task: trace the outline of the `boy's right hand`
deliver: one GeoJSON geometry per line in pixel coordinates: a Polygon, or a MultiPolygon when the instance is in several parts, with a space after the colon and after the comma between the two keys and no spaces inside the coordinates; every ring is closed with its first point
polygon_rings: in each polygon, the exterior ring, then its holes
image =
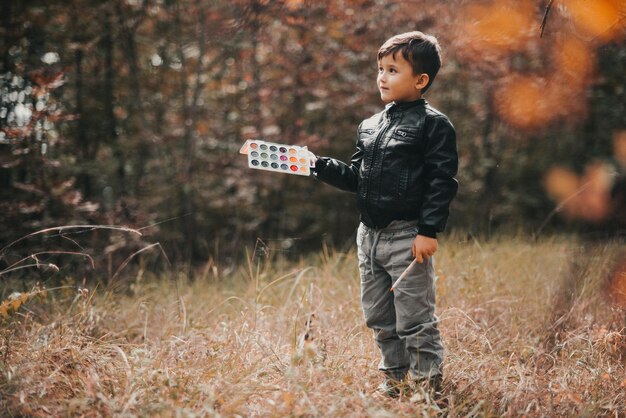
{"type": "Polygon", "coordinates": [[[417,260],[421,264],[430,257],[437,251],[438,247],[438,242],[436,238],[432,238],[418,234],[413,242],[412,251],[413,255],[417,260]]]}

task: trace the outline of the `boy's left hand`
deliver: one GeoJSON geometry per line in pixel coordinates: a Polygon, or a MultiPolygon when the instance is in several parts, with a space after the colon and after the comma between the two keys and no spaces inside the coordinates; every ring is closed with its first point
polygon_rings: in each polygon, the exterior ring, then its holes
{"type": "Polygon", "coordinates": [[[438,248],[438,243],[437,239],[428,237],[421,235],[417,235],[413,242],[412,251],[413,255],[417,260],[421,264],[436,252],[438,248]]]}

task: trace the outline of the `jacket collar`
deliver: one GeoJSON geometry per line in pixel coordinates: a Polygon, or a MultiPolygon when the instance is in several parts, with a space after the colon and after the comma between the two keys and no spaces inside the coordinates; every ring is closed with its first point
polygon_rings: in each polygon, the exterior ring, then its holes
{"type": "Polygon", "coordinates": [[[425,106],[427,103],[425,99],[420,99],[410,102],[393,102],[386,105],[386,110],[391,113],[402,112],[412,109],[419,106],[425,106]]]}

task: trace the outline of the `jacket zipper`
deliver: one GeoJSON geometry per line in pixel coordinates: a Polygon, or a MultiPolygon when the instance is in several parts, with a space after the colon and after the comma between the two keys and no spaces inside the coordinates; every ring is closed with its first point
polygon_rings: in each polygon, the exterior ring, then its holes
{"type": "Polygon", "coordinates": [[[377,136],[374,142],[374,148],[371,161],[370,168],[370,174],[368,178],[365,196],[365,204],[366,210],[370,205],[369,196],[371,188],[372,178],[371,174],[375,163],[375,158],[378,150],[379,144],[384,135],[391,125],[391,118],[386,114],[383,116],[385,124],[377,136]]]}

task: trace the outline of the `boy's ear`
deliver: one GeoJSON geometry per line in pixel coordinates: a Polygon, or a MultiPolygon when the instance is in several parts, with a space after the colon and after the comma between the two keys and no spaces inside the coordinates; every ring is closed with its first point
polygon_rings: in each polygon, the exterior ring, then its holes
{"type": "Polygon", "coordinates": [[[424,73],[421,73],[417,78],[415,84],[415,88],[421,91],[422,90],[427,86],[429,82],[429,78],[428,74],[424,73]]]}

